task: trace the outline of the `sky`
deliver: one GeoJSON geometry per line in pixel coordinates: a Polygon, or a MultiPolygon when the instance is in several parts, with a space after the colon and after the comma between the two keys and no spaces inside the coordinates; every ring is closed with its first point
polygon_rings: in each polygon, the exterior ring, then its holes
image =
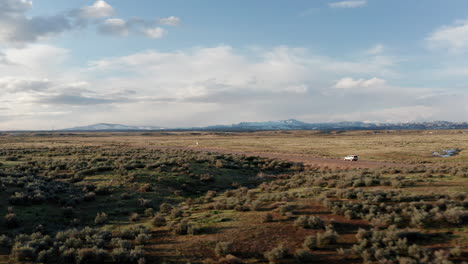
{"type": "Polygon", "coordinates": [[[468,0],[438,0],[313,0],[242,0],[230,1],[208,0],[105,0],[0,0],[0,130],[51,130],[98,123],[111,123],[168,127],[187,127],[237,123],[245,121],[264,121],[294,118],[306,122],[364,121],[375,122],[468,121],[468,0]]]}

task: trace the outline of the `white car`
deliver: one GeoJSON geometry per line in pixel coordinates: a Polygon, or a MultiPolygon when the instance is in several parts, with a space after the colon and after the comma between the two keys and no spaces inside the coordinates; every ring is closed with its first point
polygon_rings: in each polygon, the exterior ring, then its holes
{"type": "Polygon", "coordinates": [[[356,155],[349,155],[345,157],[344,156],[344,161],[358,161],[358,156],[356,155]]]}

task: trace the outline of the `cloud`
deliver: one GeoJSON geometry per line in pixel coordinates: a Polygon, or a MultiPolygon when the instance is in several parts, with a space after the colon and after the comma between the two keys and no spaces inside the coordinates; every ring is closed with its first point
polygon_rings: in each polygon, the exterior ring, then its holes
{"type": "Polygon", "coordinates": [[[445,49],[451,51],[456,51],[465,50],[468,46],[468,20],[459,20],[449,26],[444,26],[436,30],[429,35],[426,39],[427,44],[430,49],[445,49]]]}
{"type": "Polygon", "coordinates": [[[7,59],[5,54],[1,52],[0,53],[0,65],[4,64],[3,65],[11,64],[11,62],[7,59]]]}
{"type": "Polygon", "coordinates": [[[171,17],[163,18],[159,19],[159,23],[163,25],[175,26],[179,25],[181,21],[180,18],[173,16],[169,16],[171,17]]]}
{"type": "Polygon", "coordinates": [[[339,89],[343,89],[362,88],[369,88],[382,86],[386,84],[386,81],[375,77],[367,80],[363,79],[355,79],[347,77],[348,78],[343,78],[336,82],[334,86],[332,87],[339,89]]]}
{"type": "Polygon", "coordinates": [[[40,80],[33,80],[35,79],[30,80],[26,79],[10,78],[2,78],[4,79],[0,79],[0,88],[3,92],[14,93],[29,91],[40,91],[45,90],[49,87],[50,83],[48,79],[40,80]]]}
{"type": "Polygon", "coordinates": [[[352,0],[348,1],[343,1],[330,3],[329,6],[333,8],[356,8],[365,6],[367,3],[367,1],[365,0],[352,0]]]}
{"type": "Polygon", "coordinates": [[[141,19],[134,19],[127,21],[117,18],[111,18],[106,20],[101,24],[99,25],[98,30],[101,33],[109,35],[124,36],[135,35],[139,35],[148,37],[153,39],[157,39],[161,38],[167,34],[167,31],[163,28],[156,26],[152,23],[141,19]]]}
{"type": "Polygon", "coordinates": [[[82,19],[95,19],[113,16],[115,12],[114,8],[106,2],[102,0],[97,0],[94,4],[90,6],[86,6],[75,11],[75,15],[82,19]]]}
{"type": "Polygon", "coordinates": [[[42,97],[36,102],[43,104],[47,104],[70,105],[88,105],[109,104],[114,103],[120,101],[111,99],[97,97],[85,96],[78,94],[58,94],[58,95],[42,97]]]}
{"type": "MultiPolygon", "coordinates": [[[[27,13],[32,7],[32,1],[20,0],[0,0],[0,44],[14,45],[19,46],[35,42],[69,31],[86,28],[91,24],[97,26],[99,32],[110,35],[126,36],[130,34],[135,34],[144,36],[155,39],[163,37],[168,32],[157,25],[174,26],[180,24],[180,19],[173,16],[157,20],[151,21],[140,18],[133,18],[127,21],[116,17],[111,18],[116,12],[112,6],[103,0],[98,0],[92,5],[74,9],[47,16],[28,16],[27,13]]],[[[2,61],[0,56],[0,64],[2,61]]]]}
{"type": "Polygon", "coordinates": [[[3,78],[5,79],[0,79],[0,88],[3,92],[5,98],[15,98],[16,105],[44,105],[51,106],[55,105],[82,106],[97,105],[129,102],[131,97],[134,93],[130,91],[110,92],[112,91],[100,92],[94,91],[87,89],[90,84],[84,83],[70,83],[58,81],[54,82],[48,80],[3,78]]]}
{"type": "Polygon", "coordinates": [[[374,55],[380,54],[384,51],[385,47],[383,44],[377,44],[366,51],[367,54],[374,55]]]}
{"type": "Polygon", "coordinates": [[[397,74],[393,69],[398,61],[381,55],[358,56],[344,60],[320,55],[307,49],[283,46],[272,48],[238,49],[225,45],[209,47],[200,47],[179,51],[148,50],[123,56],[105,57],[91,62],[84,68],[67,67],[69,51],[49,45],[32,44],[24,48],[12,48],[2,51],[12,65],[0,65],[0,106],[13,110],[5,110],[11,118],[0,122],[0,129],[14,129],[19,128],[50,129],[53,122],[56,127],[68,127],[100,122],[126,123],[131,125],[194,126],[235,123],[242,121],[270,120],[296,118],[311,122],[339,121],[344,120],[403,121],[425,119],[436,119],[463,120],[468,113],[466,105],[468,93],[445,93],[448,89],[397,86],[393,83],[397,74]]]}
{"type": "Polygon", "coordinates": [[[49,45],[41,44],[32,44],[25,47],[13,48],[7,49],[3,51],[8,64],[0,64],[0,72],[2,73],[2,77],[13,77],[30,79],[32,78],[36,78],[41,80],[47,78],[53,78],[62,74],[62,76],[66,75],[63,64],[69,59],[69,51],[65,49],[49,45]]]}
{"type": "Polygon", "coordinates": [[[148,37],[155,39],[161,38],[166,34],[166,30],[160,27],[157,27],[153,28],[149,28],[144,31],[145,35],[148,37]]]}
{"type": "MultiPolygon", "coordinates": [[[[108,86],[123,90],[139,87],[133,100],[141,100],[149,104],[151,100],[179,105],[182,110],[189,104],[196,104],[200,107],[198,111],[206,111],[208,105],[221,108],[231,105],[231,111],[242,112],[254,111],[247,105],[256,105],[260,108],[254,116],[272,117],[276,114],[286,118],[298,115],[294,111],[279,113],[273,110],[280,106],[298,108],[305,105],[312,109],[302,110],[320,112],[337,104],[329,100],[335,96],[327,94],[331,80],[336,80],[344,74],[351,76],[357,74],[391,75],[392,61],[379,58],[370,58],[344,61],[316,55],[303,48],[278,47],[271,49],[252,49],[254,56],[247,56],[229,46],[215,46],[217,47],[198,48],[182,52],[162,52],[151,50],[121,57],[108,58],[91,62],[88,71],[101,76],[108,76],[95,81],[94,86],[108,86]],[[119,77],[119,72],[125,74],[119,77]],[[308,102],[302,102],[307,98],[308,102]]],[[[367,80],[364,85],[372,86],[375,80],[367,80]]],[[[208,112],[207,119],[199,120],[209,123],[208,112]]]]}
{"type": "Polygon", "coordinates": [[[438,107],[434,106],[418,105],[413,106],[391,107],[376,110],[372,111],[352,111],[348,113],[336,115],[332,117],[332,119],[341,120],[364,120],[372,122],[384,122],[393,123],[404,122],[433,120],[434,116],[441,110],[438,107]]]}
{"type": "Polygon", "coordinates": [[[307,85],[303,84],[296,84],[298,85],[293,85],[286,87],[284,91],[290,93],[298,93],[296,94],[306,93],[308,90],[309,89],[307,85]]]}
{"type": "MultiPolygon", "coordinates": [[[[90,71],[111,76],[101,82],[120,89],[128,89],[138,84],[138,94],[158,95],[152,98],[173,98],[165,102],[184,109],[195,104],[199,107],[193,114],[204,115],[203,119],[184,119],[179,122],[184,122],[212,124],[218,122],[226,123],[247,120],[275,119],[293,117],[302,117],[311,121],[328,121],[332,118],[338,118],[348,112],[350,108],[361,112],[362,116],[371,117],[365,113],[396,107],[407,107],[427,103],[414,98],[433,92],[429,89],[390,86],[384,79],[376,77],[365,79],[347,77],[339,79],[337,75],[345,73],[351,75],[387,73],[391,77],[392,62],[379,56],[353,61],[337,60],[309,53],[306,49],[283,47],[255,50],[256,56],[250,57],[243,55],[228,45],[208,48],[200,48],[184,52],[165,53],[152,50],[122,57],[110,58],[91,62],[90,71]],[[127,75],[120,79],[111,73],[125,71],[127,75]],[[333,79],[337,80],[334,85],[334,92],[330,92],[329,84],[333,79]],[[213,118],[215,113],[226,118],[217,120],[213,118]],[[314,117],[310,117],[305,113],[316,113],[314,117]],[[238,113],[235,118],[231,117],[233,112],[238,113]],[[387,89],[377,89],[383,86],[387,89]]],[[[382,112],[383,121],[389,116],[388,112],[382,112]]],[[[158,121],[162,118],[168,122],[177,122],[167,120],[158,115],[158,121]]],[[[150,103],[147,99],[143,104],[150,103]]]]}
{"type": "Polygon", "coordinates": [[[218,46],[216,47],[195,49],[190,52],[184,52],[164,53],[153,50],[134,54],[129,56],[105,59],[92,62],[90,70],[102,74],[113,76],[112,72],[126,72],[126,78],[113,78],[109,81],[121,89],[128,89],[137,82],[148,89],[157,89],[159,94],[164,97],[176,97],[180,99],[203,96],[223,89],[238,90],[244,87],[248,89],[273,92],[290,92],[299,93],[307,90],[307,83],[315,77],[307,70],[308,64],[320,64],[315,61],[304,61],[302,51],[282,47],[262,52],[258,59],[253,60],[236,52],[229,46],[218,46]],[[180,78],[183,74],[184,78],[180,78]]]}
{"type": "Polygon", "coordinates": [[[32,1],[22,0],[4,0],[0,1],[0,15],[5,16],[12,16],[24,13],[25,12],[32,8],[32,1]]]}
{"type": "Polygon", "coordinates": [[[103,33],[104,34],[114,35],[127,36],[129,33],[129,28],[126,21],[116,18],[112,18],[104,21],[99,27],[99,32],[103,33]]]}
{"type": "Polygon", "coordinates": [[[50,16],[42,16],[30,17],[26,16],[26,12],[32,7],[32,2],[23,0],[0,0],[0,43],[7,43],[20,44],[30,42],[34,42],[45,37],[63,32],[72,28],[69,20],[65,15],[61,14],[50,16]]]}

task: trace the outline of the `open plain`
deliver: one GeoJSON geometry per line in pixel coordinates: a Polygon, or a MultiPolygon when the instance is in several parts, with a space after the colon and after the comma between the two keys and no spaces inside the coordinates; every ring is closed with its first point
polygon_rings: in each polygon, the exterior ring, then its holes
{"type": "Polygon", "coordinates": [[[63,133],[59,132],[29,133],[3,133],[0,138],[0,263],[461,263],[468,260],[467,198],[468,180],[468,131],[458,130],[406,131],[337,131],[211,132],[115,132],[63,133]],[[433,154],[448,149],[461,150],[451,157],[440,157],[433,154]],[[359,155],[360,161],[343,161],[343,157],[350,154],[359,155]]]}

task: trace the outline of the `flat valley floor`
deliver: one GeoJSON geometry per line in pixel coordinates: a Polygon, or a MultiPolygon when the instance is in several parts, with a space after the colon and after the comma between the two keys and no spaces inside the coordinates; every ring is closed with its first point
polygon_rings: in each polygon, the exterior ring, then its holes
{"type": "Polygon", "coordinates": [[[56,132],[0,133],[0,263],[462,263],[468,260],[468,130],[405,130],[401,131],[327,131],[203,132],[103,132],[69,133],[56,132]],[[451,149],[459,150],[453,157],[441,157],[433,154],[451,149]],[[345,155],[357,155],[361,158],[356,162],[344,161],[345,155]]]}

